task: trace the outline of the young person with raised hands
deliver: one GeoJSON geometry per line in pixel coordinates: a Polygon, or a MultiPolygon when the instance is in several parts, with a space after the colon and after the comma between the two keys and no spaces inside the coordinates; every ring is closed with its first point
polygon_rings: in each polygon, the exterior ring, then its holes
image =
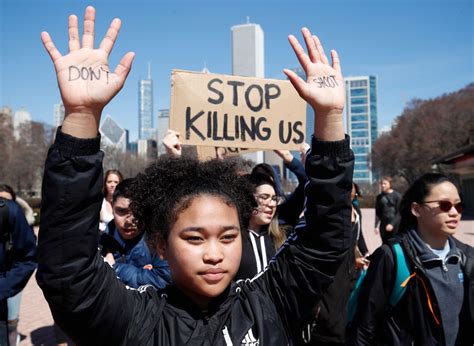
{"type": "Polygon", "coordinates": [[[118,280],[112,268],[104,263],[97,250],[97,227],[101,202],[102,166],[103,153],[99,149],[98,126],[102,109],[122,87],[132,63],[133,53],[126,54],[113,73],[103,74],[99,80],[68,80],[68,67],[109,70],[107,59],[118,33],[121,21],[114,19],[99,49],[93,49],[95,9],[88,7],[85,12],[84,31],[81,49],[76,16],[69,17],[70,53],[64,57],[57,51],[48,34],[42,33],[43,42],[54,63],[67,115],[48,154],[43,183],[43,205],[39,247],[39,267],[37,278],[57,322],[77,344],[176,345],[266,345],[293,344],[292,335],[298,331],[303,317],[311,312],[325,286],[330,283],[350,245],[351,189],[353,166],[353,155],[343,131],[344,84],[337,55],[334,51],[330,65],[318,40],[307,29],[303,29],[308,55],[294,37],[290,35],[289,40],[308,77],[306,82],[289,70],[285,71],[298,92],[314,108],[316,129],[306,166],[309,181],[306,187],[306,223],[299,226],[263,273],[251,280],[236,283],[232,280],[239,267],[242,248],[241,230],[248,226],[249,217],[256,205],[251,187],[241,183],[231,163],[213,160],[205,163],[183,158],[163,157],[136,178],[131,207],[149,242],[169,263],[173,284],[158,292],[151,287],[134,290],[129,289],[118,280]],[[334,77],[333,88],[323,81],[334,77]]]}

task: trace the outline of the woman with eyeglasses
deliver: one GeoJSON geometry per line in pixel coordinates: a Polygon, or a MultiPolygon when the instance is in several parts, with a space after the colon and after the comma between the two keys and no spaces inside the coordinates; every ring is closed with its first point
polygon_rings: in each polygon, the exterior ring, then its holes
{"type": "Polygon", "coordinates": [[[240,267],[235,279],[236,280],[251,278],[265,269],[271,259],[275,254],[277,250],[285,241],[287,237],[287,227],[279,225],[277,214],[277,206],[284,201],[284,197],[279,195],[274,181],[269,175],[259,172],[254,172],[247,177],[254,187],[254,196],[258,206],[253,212],[250,218],[248,230],[242,230],[242,254],[240,267]]]}
{"type": "Polygon", "coordinates": [[[416,180],[403,196],[400,207],[401,219],[399,234],[396,238],[379,248],[370,258],[371,263],[361,288],[356,316],[352,341],[357,345],[474,345],[474,336],[472,332],[474,307],[474,248],[460,242],[453,237],[459,227],[463,205],[457,186],[447,177],[436,173],[429,173],[416,180]],[[394,283],[401,264],[396,262],[397,257],[394,253],[394,243],[399,243],[408,266],[407,278],[399,286],[406,287],[397,303],[388,304],[391,294],[395,288],[394,283]]]}

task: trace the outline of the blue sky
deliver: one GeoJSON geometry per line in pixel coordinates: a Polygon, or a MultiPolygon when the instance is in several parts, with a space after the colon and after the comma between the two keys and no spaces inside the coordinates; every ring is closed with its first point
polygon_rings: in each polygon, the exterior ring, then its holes
{"type": "Polygon", "coordinates": [[[78,14],[81,23],[85,7],[90,4],[97,8],[96,43],[99,43],[113,17],[122,18],[122,29],[110,60],[112,69],[127,51],[137,52],[134,64],[125,86],[104,112],[113,116],[121,125],[130,130],[131,139],[136,139],[138,123],[138,80],[147,75],[147,63],[151,61],[154,84],[154,110],[169,107],[169,85],[171,69],[202,70],[205,63],[211,72],[231,75],[231,26],[245,22],[248,15],[251,22],[260,24],[265,34],[265,75],[269,78],[284,78],[282,69],[299,66],[287,41],[287,34],[294,33],[300,38],[299,29],[306,25],[320,37],[327,51],[334,47],[340,54],[344,76],[373,75],[378,77],[379,128],[390,125],[395,117],[401,114],[406,102],[414,98],[426,99],[457,90],[473,81],[474,31],[474,2],[470,0],[385,0],[339,0],[325,1],[313,0],[225,1],[99,0],[95,1],[69,0],[0,0],[0,106],[9,105],[14,111],[24,106],[29,110],[34,120],[53,123],[53,104],[60,100],[53,66],[40,41],[40,33],[44,30],[49,32],[61,53],[67,53],[67,18],[69,14],[78,14]]]}

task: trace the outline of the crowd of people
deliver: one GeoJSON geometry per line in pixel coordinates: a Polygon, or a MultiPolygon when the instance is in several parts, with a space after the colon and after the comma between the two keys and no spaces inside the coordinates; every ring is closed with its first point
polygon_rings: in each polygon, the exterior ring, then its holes
{"type": "MultiPolygon", "coordinates": [[[[345,102],[344,83],[338,54],[332,49],[330,62],[320,42],[306,27],[302,29],[306,51],[292,34],[288,41],[307,76],[305,81],[290,70],[283,70],[298,93],[314,109],[314,136],[302,147],[300,160],[284,149],[275,151],[298,179],[298,187],[285,195],[278,172],[268,164],[255,165],[235,157],[202,161],[183,156],[179,133],[170,129],[162,142],[168,152],[135,177],[123,177],[118,170],[103,172],[98,129],[103,108],[120,91],[130,70],[135,53],[127,53],[112,73],[107,60],[120,30],[121,20],[114,19],[98,49],[94,49],[95,8],[88,6],[85,12],[84,31],[81,42],[77,16],[69,16],[69,54],[62,56],[45,31],[41,37],[55,67],[66,116],[49,151],[44,172],[41,218],[37,256],[36,240],[11,191],[0,188],[0,207],[8,205],[9,224],[13,226],[13,250],[0,247],[1,318],[12,332],[18,321],[18,299],[18,295],[38,263],[37,280],[51,309],[59,334],[80,345],[473,345],[474,305],[474,249],[454,238],[464,206],[458,186],[448,176],[428,172],[413,183],[403,195],[393,189],[391,177],[381,178],[381,192],[376,199],[375,233],[380,235],[384,243],[370,255],[362,230],[361,190],[352,180],[354,160],[349,137],[344,134],[342,114],[345,102]],[[68,66],[100,66],[111,71],[108,80],[68,80],[68,66]],[[329,86],[316,81],[329,76],[337,81],[329,86]],[[13,274],[17,279],[3,286],[13,274]]],[[[0,343],[15,345],[17,336],[0,331],[0,343]]]]}

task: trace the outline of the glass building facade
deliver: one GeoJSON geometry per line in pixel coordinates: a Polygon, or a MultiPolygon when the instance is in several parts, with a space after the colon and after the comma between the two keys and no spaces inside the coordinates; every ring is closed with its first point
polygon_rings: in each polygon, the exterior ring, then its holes
{"type": "Polygon", "coordinates": [[[346,94],[346,116],[347,132],[351,137],[351,146],[355,155],[354,181],[360,183],[371,183],[375,180],[371,168],[370,155],[373,144],[378,136],[377,107],[377,79],[373,76],[362,76],[358,77],[351,77],[345,78],[346,94]]]}
{"type": "Polygon", "coordinates": [[[139,139],[155,139],[156,131],[154,127],[153,110],[153,82],[151,78],[139,80],[139,139]]]}
{"type": "Polygon", "coordinates": [[[115,121],[111,116],[107,114],[105,118],[100,127],[101,138],[101,142],[103,146],[111,146],[118,149],[122,152],[126,152],[128,145],[128,132],[115,121]]]}

